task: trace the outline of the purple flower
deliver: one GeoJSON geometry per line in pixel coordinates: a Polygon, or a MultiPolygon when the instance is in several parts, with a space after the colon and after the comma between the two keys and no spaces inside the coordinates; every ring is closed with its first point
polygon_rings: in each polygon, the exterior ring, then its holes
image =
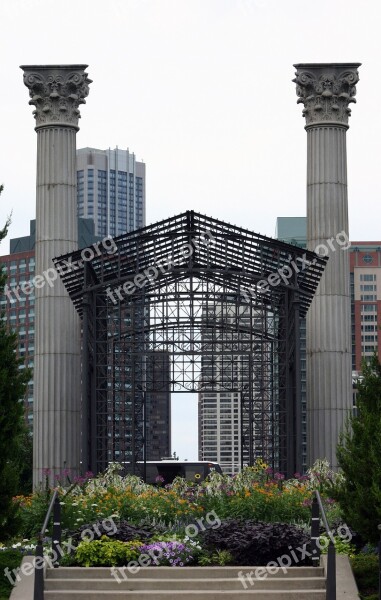
{"type": "Polygon", "coordinates": [[[163,477],[160,475],[159,475],[155,478],[155,482],[158,483],[163,483],[165,481],[164,477],[163,477]]]}
{"type": "Polygon", "coordinates": [[[283,480],[285,478],[284,474],[282,474],[278,472],[274,474],[274,479],[279,480],[283,480]]]}
{"type": "Polygon", "coordinates": [[[74,482],[80,484],[84,483],[85,482],[85,478],[84,478],[80,476],[75,476],[74,478],[74,482]]]}

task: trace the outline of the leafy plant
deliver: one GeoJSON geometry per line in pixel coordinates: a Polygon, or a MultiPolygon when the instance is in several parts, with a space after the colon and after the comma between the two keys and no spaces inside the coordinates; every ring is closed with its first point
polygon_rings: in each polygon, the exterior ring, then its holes
{"type": "Polygon", "coordinates": [[[115,526],[114,528],[110,526],[110,520],[99,521],[95,523],[88,523],[83,525],[74,531],[68,532],[74,544],[78,543],[88,536],[88,532],[90,531],[94,537],[94,539],[104,536],[109,537],[113,540],[118,540],[123,542],[127,542],[139,539],[143,541],[151,538],[153,534],[152,532],[142,528],[137,527],[130,523],[124,520],[120,521],[112,519],[115,526]]]}
{"type": "MultiPolygon", "coordinates": [[[[0,313],[0,527],[2,539],[8,538],[15,534],[18,526],[17,519],[17,507],[12,501],[12,497],[18,493],[22,467],[21,462],[22,446],[26,433],[26,426],[24,420],[24,405],[23,400],[31,373],[30,369],[25,367],[23,359],[17,357],[16,353],[18,341],[17,334],[9,330],[6,322],[3,318],[3,313],[0,313]]],[[[6,279],[6,274],[0,266],[0,295],[3,295],[6,279]]],[[[10,222],[9,218],[5,225],[0,231],[0,242],[6,237],[10,222]]],[[[0,186],[0,195],[4,187],[0,186]]]]}
{"type": "MultiPolygon", "coordinates": [[[[9,569],[9,571],[12,571],[20,566],[23,555],[20,551],[13,549],[0,550],[0,598],[8,598],[10,593],[12,589],[12,585],[5,573],[5,569],[9,569]]],[[[14,579],[13,575],[10,576],[14,579]]]]}
{"type": "Polygon", "coordinates": [[[351,557],[350,560],[352,568],[361,597],[368,600],[374,599],[378,600],[378,554],[367,554],[361,553],[351,557]]]}
{"type": "Polygon", "coordinates": [[[344,432],[341,437],[337,450],[338,461],[343,471],[345,477],[341,485],[337,487],[336,495],[348,523],[369,542],[377,542],[378,538],[377,527],[381,520],[381,366],[375,354],[369,364],[364,363],[362,369],[363,379],[358,384],[358,392],[356,401],[357,413],[350,415],[344,432]]]}
{"type": "MultiPolygon", "coordinates": [[[[350,556],[354,555],[356,549],[354,545],[348,540],[344,540],[338,536],[334,536],[334,543],[335,549],[337,554],[341,554],[350,556]]],[[[320,537],[320,542],[321,550],[322,554],[327,554],[328,550],[328,546],[329,540],[326,535],[320,537]]]]}
{"type": "Polygon", "coordinates": [[[122,542],[118,540],[112,540],[106,536],[102,536],[100,540],[86,541],[81,542],[78,546],[75,553],[75,560],[78,565],[87,567],[96,566],[121,566],[126,565],[129,561],[136,560],[140,554],[141,540],[135,540],[128,542],[122,542]]]}
{"type": "Polygon", "coordinates": [[[198,559],[198,564],[201,566],[225,566],[233,563],[233,557],[231,553],[227,550],[217,550],[216,552],[212,553],[205,552],[200,555],[198,559]]]}
{"type": "MultiPolygon", "coordinates": [[[[280,556],[284,554],[290,555],[290,548],[295,549],[309,545],[309,536],[299,527],[282,523],[265,523],[248,520],[228,519],[217,529],[209,529],[201,533],[202,545],[211,552],[218,550],[228,550],[232,556],[232,563],[236,565],[265,565],[270,561],[276,560],[280,556]]],[[[300,555],[297,565],[308,564],[308,560],[300,555]]]]}

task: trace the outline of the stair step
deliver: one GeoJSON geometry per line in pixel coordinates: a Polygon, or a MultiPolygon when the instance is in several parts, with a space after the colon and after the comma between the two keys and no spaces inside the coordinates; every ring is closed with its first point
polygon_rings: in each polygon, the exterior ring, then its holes
{"type": "MultiPolygon", "coordinates": [[[[125,572],[131,579],[171,579],[198,578],[196,579],[228,578],[237,579],[239,573],[246,575],[253,571],[255,574],[256,568],[261,569],[261,574],[266,567],[247,566],[219,567],[141,567],[137,573],[133,574],[126,569],[125,572]]],[[[62,567],[55,569],[47,568],[46,575],[46,579],[78,579],[82,578],[87,579],[110,579],[112,575],[110,567],[62,567]]],[[[290,567],[284,572],[280,567],[277,573],[268,573],[267,579],[295,577],[324,577],[324,571],[322,567],[290,567]]]]}
{"type": "MultiPolygon", "coordinates": [[[[240,600],[243,596],[253,597],[258,600],[325,600],[326,596],[325,590],[300,589],[301,590],[284,590],[280,591],[270,590],[246,590],[234,591],[230,590],[218,591],[205,590],[201,591],[158,591],[154,590],[150,591],[138,591],[128,593],[128,600],[152,600],[156,598],[159,600],[220,600],[240,600]]],[[[125,591],[78,591],[73,592],[69,591],[48,591],[44,593],[44,600],[120,600],[127,597],[125,591]]]]}
{"type": "Polygon", "coordinates": [[[147,591],[162,591],[166,590],[177,591],[223,590],[242,591],[246,589],[253,589],[258,590],[269,589],[274,590],[325,589],[325,580],[321,577],[300,577],[252,579],[253,584],[244,579],[244,585],[238,577],[222,578],[209,578],[163,579],[142,578],[134,579],[134,575],[129,575],[127,580],[121,579],[117,581],[113,576],[106,579],[97,578],[96,582],[91,578],[67,579],[50,578],[45,581],[45,591],[69,591],[90,590],[96,586],[97,591],[136,591],[140,590],[147,591]]]}

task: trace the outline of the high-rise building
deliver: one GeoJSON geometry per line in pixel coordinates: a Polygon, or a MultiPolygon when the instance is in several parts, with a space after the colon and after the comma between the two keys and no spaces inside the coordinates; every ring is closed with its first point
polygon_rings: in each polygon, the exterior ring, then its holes
{"type": "Polygon", "coordinates": [[[363,359],[368,361],[375,351],[381,357],[381,340],[378,334],[381,311],[381,241],[374,242],[352,241],[350,251],[350,274],[352,309],[352,371],[359,373],[361,369],[361,364],[363,359]]]}
{"type": "Polygon", "coordinates": [[[135,230],[145,225],[145,204],[146,190],[145,163],[136,161],[135,154],[126,150],[116,149],[102,150],[88,147],[77,150],[77,184],[78,216],[93,218],[95,223],[95,234],[103,237],[109,235],[114,237],[135,230]]]}
{"type": "MultiPolygon", "coordinates": [[[[253,329],[259,328],[263,318],[260,312],[245,305],[237,306],[233,301],[231,305],[218,304],[211,309],[205,309],[205,318],[211,319],[222,326],[218,332],[206,327],[201,330],[201,337],[203,349],[199,387],[198,405],[199,459],[218,462],[224,473],[235,474],[239,472],[242,464],[248,464],[249,458],[248,448],[243,447],[243,432],[250,429],[248,412],[243,410],[244,396],[249,394],[249,382],[252,378],[253,422],[252,426],[253,452],[254,458],[261,458],[263,454],[263,443],[271,438],[271,428],[264,414],[268,414],[273,400],[263,401],[263,391],[271,389],[273,374],[271,367],[271,350],[269,344],[263,340],[254,342],[252,337],[253,329]],[[249,357],[254,349],[254,354],[252,362],[249,357]],[[260,412],[264,418],[258,419],[260,412]]],[[[271,327],[270,319],[268,319],[268,333],[271,327]]]]}

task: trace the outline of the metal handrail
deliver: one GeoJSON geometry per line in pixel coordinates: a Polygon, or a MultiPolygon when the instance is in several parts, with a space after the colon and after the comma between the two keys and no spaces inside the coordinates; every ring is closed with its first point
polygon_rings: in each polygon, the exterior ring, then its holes
{"type": "Polygon", "coordinates": [[[379,575],[378,580],[379,578],[378,584],[379,588],[378,593],[379,600],[381,600],[381,524],[379,524],[378,527],[379,535],[380,535],[379,539],[378,548],[378,563],[379,575]]]}
{"type": "Polygon", "coordinates": [[[56,569],[59,567],[61,536],[61,507],[57,490],[55,490],[51,499],[42,528],[38,535],[35,553],[34,570],[34,600],[44,600],[44,566],[43,543],[43,539],[47,530],[50,517],[53,509],[53,522],[52,541],[53,565],[56,569]]]}
{"type": "Polygon", "coordinates": [[[312,561],[314,567],[320,566],[321,547],[319,542],[320,536],[320,520],[322,520],[328,536],[330,540],[329,542],[327,554],[327,573],[326,596],[326,600],[336,600],[336,554],[334,537],[328,523],[320,494],[318,490],[313,490],[314,495],[312,505],[311,530],[312,561]]]}

